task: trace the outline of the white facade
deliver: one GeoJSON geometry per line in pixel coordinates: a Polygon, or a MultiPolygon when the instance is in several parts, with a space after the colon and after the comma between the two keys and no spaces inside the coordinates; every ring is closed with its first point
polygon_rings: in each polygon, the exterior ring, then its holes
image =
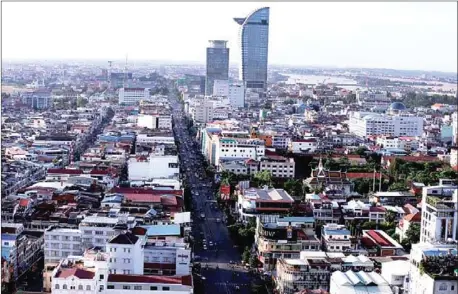
{"type": "Polygon", "coordinates": [[[402,115],[389,115],[367,112],[355,112],[350,115],[350,119],[349,128],[350,132],[360,137],[365,137],[375,135],[398,136],[407,136],[418,137],[423,134],[423,118],[414,116],[402,115]]]}
{"type": "Polygon", "coordinates": [[[57,263],[71,255],[78,255],[82,254],[83,250],[81,244],[81,232],[79,229],[59,228],[52,228],[52,227],[44,231],[45,246],[44,251],[44,257],[45,263],[57,263]]]}
{"type": "Polygon", "coordinates": [[[390,148],[403,149],[407,151],[416,150],[419,148],[420,144],[419,145],[419,140],[416,138],[409,138],[389,137],[378,137],[377,140],[377,144],[381,146],[383,146],[383,148],[390,148]]]}
{"type": "Polygon", "coordinates": [[[142,100],[148,100],[150,96],[149,95],[149,89],[145,88],[120,88],[118,94],[118,98],[119,104],[134,104],[142,100]]]}
{"type": "MultiPolygon", "coordinates": [[[[420,243],[418,244],[413,244],[410,254],[410,261],[409,278],[405,285],[405,293],[412,294],[422,293],[429,294],[456,294],[458,290],[458,283],[457,278],[449,275],[446,279],[439,277],[436,279],[431,276],[427,273],[420,270],[420,265],[422,261],[425,262],[429,257],[439,258],[439,254],[443,256],[447,256],[454,255],[456,260],[456,244],[438,244],[420,243]]],[[[441,260],[435,261],[440,264],[441,260]]]]}
{"type": "Polygon", "coordinates": [[[308,138],[310,139],[298,140],[294,140],[289,142],[289,148],[292,153],[299,153],[306,152],[311,153],[315,152],[318,147],[318,143],[317,139],[313,138],[308,138]]]}
{"type": "Polygon", "coordinates": [[[450,155],[450,165],[453,167],[457,167],[458,165],[458,147],[452,147],[450,155]]]}
{"type": "Polygon", "coordinates": [[[125,233],[118,236],[113,240],[106,244],[106,251],[110,256],[108,263],[109,273],[116,274],[132,274],[143,275],[144,271],[144,260],[143,239],[134,236],[130,233],[126,234],[132,236],[135,238],[137,238],[135,244],[126,244],[116,243],[115,241],[120,238],[127,238],[125,233]]]}
{"type": "Polygon", "coordinates": [[[452,141],[455,146],[458,146],[458,112],[454,112],[452,115],[452,119],[453,137],[453,141],[452,141]]]}
{"type": "Polygon", "coordinates": [[[340,271],[336,271],[332,273],[330,283],[330,294],[366,294],[392,294],[393,292],[389,284],[381,275],[374,272],[365,272],[361,271],[357,272],[350,271],[344,272],[340,271]]]}
{"type": "Polygon", "coordinates": [[[145,134],[140,134],[138,135],[137,136],[137,143],[143,143],[170,144],[174,144],[175,142],[175,140],[173,136],[158,136],[154,135],[152,136],[145,134]]]}
{"type": "Polygon", "coordinates": [[[229,86],[228,93],[229,102],[232,108],[243,108],[245,104],[245,89],[244,85],[238,85],[234,84],[229,86]]]}
{"type": "Polygon", "coordinates": [[[396,261],[383,262],[381,272],[382,277],[392,286],[403,287],[405,279],[409,273],[409,269],[410,265],[408,261],[404,260],[394,260],[396,261]]]}
{"type": "Polygon", "coordinates": [[[295,172],[295,163],[293,158],[290,158],[286,159],[286,157],[284,161],[261,161],[259,166],[259,170],[262,171],[266,170],[270,172],[271,173],[273,177],[286,178],[294,178],[295,172]]]}
{"type": "Polygon", "coordinates": [[[215,165],[219,162],[220,158],[241,158],[257,160],[265,155],[265,143],[263,140],[255,139],[246,139],[224,138],[216,138],[215,142],[216,146],[216,150],[215,165]]]}
{"type": "Polygon", "coordinates": [[[227,97],[229,94],[229,81],[227,80],[215,80],[213,86],[213,95],[216,96],[223,96],[227,97]]]}
{"type": "Polygon", "coordinates": [[[142,114],[138,116],[137,122],[137,126],[142,127],[144,127],[150,129],[164,129],[171,130],[172,128],[172,119],[170,115],[146,115],[142,114]]]}
{"type": "Polygon", "coordinates": [[[422,209],[420,241],[424,243],[437,241],[442,242],[446,241],[450,239],[457,240],[458,222],[458,187],[453,185],[441,185],[439,186],[428,186],[423,188],[422,202],[422,209]]]}
{"type": "Polygon", "coordinates": [[[128,164],[128,175],[129,181],[142,180],[156,179],[163,178],[174,178],[178,176],[179,172],[178,156],[174,155],[158,155],[150,154],[146,161],[139,161],[135,158],[129,159],[128,164]]]}
{"type": "Polygon", "coordinates": [[[344,225],[331,224],[327,224],[323,226],[322,233],[322,238],[324,247],[326,251],[331,252],[343,252],[351,248],[351,232],[347,229],[346,229],[344,225]]]}
{"type": "Polygon", "coordinates": [[[119,231],[115,230],[113,227],[118,224],[126,224],[128,228],[132,228],[135,224],[135,217],[129,217],[126,215],[121,215],[117,217],[93,216],[88,216],[83,219],[79,225],[79,229],[81,232],[82,245],[83,249],[94,247],[99,247],[104,248],[109,240],[114,236],[118,235],[119,231]]]}

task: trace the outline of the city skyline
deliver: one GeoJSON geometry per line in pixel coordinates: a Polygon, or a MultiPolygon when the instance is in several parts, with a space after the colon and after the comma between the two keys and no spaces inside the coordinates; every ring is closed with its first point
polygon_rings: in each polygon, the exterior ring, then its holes
{"type": "Polygon", "coordinates": [[[78,3],[6,3],[3,7],[3,59],[122,59],[127,53],[130,60],[165,60],[205,64],[205,46],[210,39],[228,40],[231,64],[238,60],[238,26],[232,18],[249,14],[253,10],[266,6],[271,8],[271,23],[269,37],[269,65],[379,68],[455,72],[457,67],[457,20],[456,3],[229,3],[181,3],[177,10],[177,3],[78,3]],[[171,22],[168,12],[180,21],[171,22]],[[144,28],[152,27],[151,34],[145,33],[144,28]],[[22,25],[17,19],[29,19],[22,25]],[[214,12],[209,14],[202,14],[206,9],[214,12]],[[80,15],[85,15],[84,22],[80,21],[80,15]],[[35,32],[31,30],[30,23],[34,24],[35,32]],[[130,42],[122,42],[123,38],[128,38],[130,42]],[[133,11],[134,16],[124,11],[133,11]],[[194,13],[188,13],[192,6],[194,13]]]}

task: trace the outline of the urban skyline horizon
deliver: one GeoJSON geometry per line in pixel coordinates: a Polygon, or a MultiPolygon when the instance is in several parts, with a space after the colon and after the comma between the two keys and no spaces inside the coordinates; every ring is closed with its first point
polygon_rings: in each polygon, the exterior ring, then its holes
{"type": "Polygon", "coordinates": [[[42,5],[35,10],[29,6],[17,9],[20,5],[3,6],[3,60],[69,60],[115,60],[127,53],[131,61],[149,60],[182,63],[205,63],[205,46],[209,40],[227,40],[231,51],[230,61],[231,67],[238,58],[238,30],[232,19],[246,15],[257,8],[270,7],[272,12],[269,36],[269,65],[306,67],[311,66],[334,68],[371,68],[456,73],[456,11],[449,11],[447,3],[347,3],[328,5],[331,3],[256,3],[210,4],[194,3],[195,13],[189,15],[186,11],[187,4],[181,2],[180,9],[173,8],[174,18],[180,22],[172,21],[167,15],[168,3],[130,3],[128,7],[122,3],[113,3],[109,16],[102,13],[105,3],[94,3],[90,10],[84,9],[87,3],[72,3],[52,4],[54,21],[47,18],[48,11],[42,5]],[[40,34],[29,34],[28,27],[14,21],[19,14],[33,22],[40,34]],[[331,22],[325,22],[315,14],[308,14],[304,17],[303,11],[312,11],[324,8],[331,22]],[[87,22],[72,22],[73,17],[81,10],[87,14],[87,22]],[[135,27],[163,27],[150,36],[135,27]],[[125,16],[126,8],[145,7],[137,11],[138,17],[125,16]],[[216,7],[218,13],[201,15],[200,6],[208,8],[216,7]],[[31,49],[30,44],[35,42],[42,45],[31,49]],[[130,42],[118,42],[128,35],[130,42]],[[66,9],[75,11],[67,15],[66,9]],[[62,23],[61,27],[55,26],[56,22],[62,23]],[[374,9],[379,12],[371,17],[374,9]],[[345,17],[346,13],[357,17],[345,17]],[[441,46],[437,46],[437,40],[441,40],[441,46]],[[119,22],[120,17],[124,17],[125,21],[119,22]],[[150,12],[142,17],[145,10],[150,12]]]}

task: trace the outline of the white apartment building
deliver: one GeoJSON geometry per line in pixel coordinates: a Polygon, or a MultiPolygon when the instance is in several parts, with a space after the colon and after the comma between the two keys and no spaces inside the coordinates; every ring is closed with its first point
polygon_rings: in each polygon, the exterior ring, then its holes
{"type": "Polygon", "coordinates": [[[137,119],[137,126],[146,128],[151,129],[162,129],[171,130],[172,128],[172,120],[171,115],[150,115],[140,114],[137,119]]]}
{"type": "Polygon", "coordinates": [[[128,162],[128,177],[129,181],[141,181],[153,179],[165,179],[174,178],[178,177],[179,173],[178,155],[167,155],[161,154],[151,153],[145,158],[130,158],[128,162]]]}
{"type": "Polygon", "coordinates": [[[458,261],[456,244],[443,244],[419,243],[413,244],[410,254],[410,264],[409,275],[404,284],[405,293],[412,294],[422,293],[429,294],[456,294],[458,290],[458,281],[456,277],[456,264],[458,261]]]}
{"type": "Polygon", "coordinates": [[[332,224],[325,224],[322,229],[322,243],[325,250],[329,252],[343,252],[351,248],[351,233],[344,225],[332,224]]]}
{"type": "Polygon", "coordinates": [[[187,244],[180,242],[164,241],[156,241],[152,243],[149,242],[144,248],[144,262],[151,268],[147,269],[153,273],[162,274],[164,269],[172,269],[176,275],[186,275],[190,274],[191,264],[191,251],[187,248],[187,244]],[[160,264],[154,268],[151,266],[160,264]]]}
{"type": "Polygon", "coordinates": [[[280,149],[287,149],[290,143],[291,139],[289,136],[282,134],[274,134],[272,137],[272,147],[280,149]]]}
{"type": "Polygon", "coordinates": [[[143,100],[148,100],[150,96],[149,93],[149,89],[145,88],[129,88],[125,87],[127,88],[120,88],[118,92],[118,103],[121,104],[135,104],[140,101],[143,100]]]}
{"type": "Polygon", "coordinates": [[[293,158],[287,158],[279,156],[274,157],[276,158],[268,157],[261,159],[259,166],[259,171],[269,171],[273,177],[284,178],[294,178],[295,174],[295,162],[293,158]]]}
{"type": "Polygon", "coordinates": [[[80,255],[83,253],[83,249],[81,245],[81,232],[79,229],[61,228],[52,226],[45,230],[44,235],[44,260],[45,264],[50,263],[57,263],[71,255],[80,255]]]}
{"type": "Polygon", "coordinates": [[[452,141],[455,146],[458,146],[458,113],[456,110],[452,115],[452,121],[453,137],[453,141],[452,141]]]}
{"type": "Polygon", "coordinates": [[[260,158],[265,156],[265,142],[259,139],[241,138],[234,138],[224,137],[222,138],[218,137],[215,141],[215,162],[211,164],[217,164],[221,158],[241,158],[257,160],[260,158]]]}
{"type": "Polygon", "coordinates": [[[391,103],[391,101],[386,92],[375,92],[361,91],[357,91],[356,94],[356,98],[359,106],[364,106],[369,108],[374,107],[380,107],[387,108],[391,103]]]}
{"type": "Polygon", "coordinates": [[[391,115],[368,112],[354,112],[350,114],[350,119],[349,128],[350,132],[360,137],[364,137],[378,135],[394,136],[396,137],[403,136],[420,137],[423,133],[423,118],[419,117],[402,114],[391,115]]]}
{"type": "Polygon", "coordinates": [[[418,138],[412,137],[397,137],[383,136],[381,137],[377,137],[376,143],[380,146],[383,146],[383,148],[389,148],[402,149],[408,151],[416,150],[419,148],[420,144],[418,138]]]}
{"type": "Polygon", "coordinates": [[[244,107],[245,103],[245,89],[244,85],[235,84],[231,84],[226,80],[215,80],[213,88],[213,95],[218,96],[227,97],[229,100],[229,105],[234,108],[240,108],[244,107]]]}
{"type": "Polygon", "coordinates": [[[173,135],[169,136],[162,136],[143,134],[138,134],[137,137],[137,143],[143,143],[162,144],[174,144],[175,142],[173,135]]]}
{"type": "Polygon", "coordinates": [[[229,94],[229,81],[227,80],[215,80],[213,86],[213,96],[223,96],[227,97],[229,94]]]}
{"type": "Polygon", "coordinates": [[[458,147],[456,146],[455,146],[451,148],[450,157],[450,165],[455,168],[458,167],[458,147]]]}
{"type": "Polygon", "coordinates": [[[304,152],[311,153],[315,152],[318,147],[318,140],[315,138],[307,138],[303,139],[296,139],[289,141],[289,150],[293,153],[302,153],[304,152]]]}
{"type": "Polygon", "coordinates": [[[81,232],[82,245],[83,249],[85,249],[97,246],[98,247],[105,248],[106,244],[112,237],[117,235],[124,230],[130,229],[136,225],[135,217],[131,217],[126,214],[118,214],[120,215],[106,216],[99,216],[95,215],[87,216],[83,219],[79,225],[79,229],[81,232]]]}
{"type": "Polygon", "coordinates": [[[427,186],[423,188],[422,195],[422,209],[420,242],[444,242],[451,239],[456,241],[458,237],[458,187],[450,183],[446,183],[447,181],[451,182],[451,180],[440,180],[440,185],[436,186],[427,186]]]}
{"type": "Polygon", "coordinates": [[[213,112],[215,107],[216,109],[216,102],[212,100],[209,100],[205,98],[206,99],[201,99],[194,101],[193,105],[191,106],[190,107],[190,111],[192,119],[197,122],[201,123],[205,123],[209,122],[213,120],[213,112]]]}
{"type": "Polygon", "coordinates": [[[234,84],[229,86],[228,97],[230,106],[234,108],[243,108],[245,105],[245,89],[244,85],[238,85],[234,84]]]}
{"type": "Polygon", "coordinates": [[[144,250],[142,250],[146,240],[146,238],[140,238],[129,232],[120,234],[109,240],[106,246],[106,251],[110,256],[108,262],[109,273],[111,274],[144,275],[144,250]]]}

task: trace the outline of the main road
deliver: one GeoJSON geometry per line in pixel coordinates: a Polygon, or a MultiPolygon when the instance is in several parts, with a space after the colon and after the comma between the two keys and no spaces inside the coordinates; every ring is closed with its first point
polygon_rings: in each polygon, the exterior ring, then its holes
{"type": "Polygon", "coordinates": [[[241,258],[230,237],[225,221],[224,215],[216,204],[215,193],[213,186],[213,179],[208,177],[203,166],[203,159],[197,143],[190,135],[186,122],[183,107],[178,98],[177,92],[173,89],[169,97],[173,117],[175,138],[179,142],[180,166],[188,186],[191,190],[192,197],[191,212],[193,221],[194,255],[194,260],[201,260],[201,276],[205,277],[204,282],[205,293],[219,294],[226,293],[250,293],[250,279],[245,269],[240,265],[241,258]]]}

